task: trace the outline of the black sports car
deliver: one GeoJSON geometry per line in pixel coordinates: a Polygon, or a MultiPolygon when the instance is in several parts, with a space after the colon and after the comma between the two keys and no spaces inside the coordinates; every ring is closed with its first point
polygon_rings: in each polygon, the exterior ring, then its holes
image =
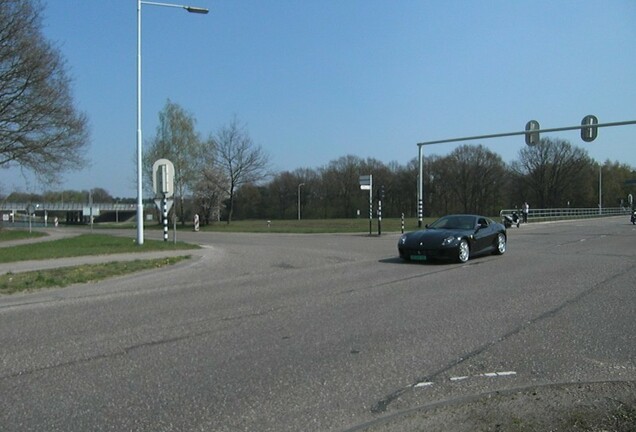
{"type": "Polygon", "coordinates": [[[444,216],[427,226],[426,229],[403,234],[398,241],[399,254],[402,259],[422,261],[440,259],[450,259],[464,264],[472,256],[490,253],[501,255],[505,253],[507,239],[506,228],[501,224],[483,216],[475,215],[458,214],[444,216]]]}

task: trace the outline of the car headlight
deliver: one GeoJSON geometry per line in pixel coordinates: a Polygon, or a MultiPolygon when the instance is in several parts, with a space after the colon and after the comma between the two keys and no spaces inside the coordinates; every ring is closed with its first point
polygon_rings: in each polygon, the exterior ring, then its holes
{"type": "Polygon", "coordinates": [[[450,237],[446,237],[442,242],[442,246],[448,246],[453,244],[457,239],[457,238],[453,236],[448,236],[450,237]]]}
{"type": "Polygon", "coordinates": [[[400,237],[399,242],[400,245],[404,245],[406,242],[407,237],[405,234],[400,237]]]}

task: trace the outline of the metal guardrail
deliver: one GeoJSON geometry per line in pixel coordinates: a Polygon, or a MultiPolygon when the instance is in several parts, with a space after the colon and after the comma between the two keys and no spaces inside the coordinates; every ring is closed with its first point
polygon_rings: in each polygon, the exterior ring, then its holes
{"type": "MultiPolygon", "coordinates": [[[[600,208],[561,208],[539,209],[530,209],[528,213],[528,222],[563,220],[589,218],[626,215],[630,214],[630,209],[626,207],[600,208]]],[[[500,218],[504,215],[510,215],[515,211],[521,219],[522,213],[520,209],[504,209],[500,211],[500,218]]]]}
{"type": "MultiPolygon", "coordinates": [[[[119,222],[119,215],[124,214],[131,214],[136,212],[136,204],[126,203],[94,203],[90,204],[82,203],[52,203],[48,202],[32,203],[24,203],[6,202],[0,204],[0,226],[5,226],[16,227],[20,225],[29,224],[29,226],[46,226],[54,224],[60,214],[66,223],[87,223],[92,215],[95,219],[96,218],[107,213],[115,214],[115,220],[119,222]],[[27,213],[31,211],[30,215],[27,213]]],[[[149,208],[152,204],[144,204],[144,208],[149,208]]]]}
{"type": "MultiPolygon", "coordinates": [[[[26,212],[27,206],[32,205],[36,211],[82,211],[83,209],[90,208],[106,211],[117,211],[136,210],[136,204],[110,203],[94,203],[91,205],[87,203],[50,203],[44,202],[42,203],[0,203],[0,211],[13,211],[26,212]]],[[[150,206],[155,204],[146,204],[145,207],[150,206]]]]}

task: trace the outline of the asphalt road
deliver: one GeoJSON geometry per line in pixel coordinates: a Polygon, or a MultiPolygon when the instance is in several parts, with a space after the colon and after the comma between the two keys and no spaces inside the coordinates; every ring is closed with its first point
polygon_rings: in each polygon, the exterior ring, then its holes
{"type": "Polygon", "coordinates": [[[188,263],[98,283],[0,298],[0,431],[304,431],[419,430],[426,421],[436,421],[440,431],[452,416],[433,418],[442,406],[462,406],[525,390],[558,386],[567,389],[615,384],[630,387],[636,380],[636,229],[625,217],[549,224],[532,224],[510,229],[506,255],[477,258],[465,265],[404,263],[397,258],[397,234],[370,237],[366,235],[308,235],[180,233],[181,239],[205,245],[188,263]]]}

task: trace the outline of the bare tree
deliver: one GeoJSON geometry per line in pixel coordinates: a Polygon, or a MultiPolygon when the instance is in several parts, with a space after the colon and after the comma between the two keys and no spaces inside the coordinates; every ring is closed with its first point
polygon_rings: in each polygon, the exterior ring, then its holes
{"type": "Polygon", "coordinates": [[[528,190],[527,194],[532,196],[522,198],[530,202],[534,198],[536,203],[534,208],[545,208],[551,206],[563,206],[565,201],[580,196],[581,192],[590,188],[589,179],[595,176],[590,176],[593,166],[593,162],[585,150],[572,146],[567,140],[544,138],[538,145],[531,147],[524,147],[519,153],[519,161],[515,161],[512,165],[512,169],[523,182],[528,190]]]}
{"type": "Polygon", "coordinates": [[[332,161],[325,167],[321,169],[320,173],[323,181],[323,193],[326,205],[328,203],[334,212],[333,216],[345,218],[353,216],[355,208],[361,208],[365,200],[365,195],[360,193],[359,180],[363,163],[362,159],[353,155],[348,155],[332,161]]]}
{"type": "Polygon", "coordinates": [[[168,100],[164,108],[159,114],[159,122],[156,135],[151,141],[149,146],[144,155],[144,167],[147,178],[152,179],[152,167],[155,161],[162,158],[168,159],[173,163],[175,171],[174,180],[175,195],[179,198],[179,204],[174,206],[179,209],[182,224],[185,224],[183,199],[188,193],[193,191],[197,181],[201,178],[202,143],[195,129],[195,118],[178,105],[168,100]]]}
{"type": "Polygon", "coordinates": [[[213,167],[205,169],[202,176],[196,185],[194,191],[194,203],[195,207],[199,213],[203,224],[207,226],[210,222],[220,220],[220,209],[222,200],[225,198],[225,189],[220,187],[220,185],[226,185],[227,181],[219,170],[213,167]]]}
{"type": "Polygon", "coordinates": [[[84,162],[83,151],[88,142],[87,120],[85,115],[75,110],[69,87],[70,81],[65,70],[65,64],[58,50],[45,40],[41,32],[41,21],[38,11],[42,8],[39,0],[1,0],[0,5],[0,167],[19,166],[49,180],[61,171],[80,168],[84,162]]]}
{"type": "Polygon", "coordinates": [[[506,166],[500,156],[492,152],[482,145],[464,145],[457,148],[446,157],[441,159],[442,166],[439,175],[444,184],[455,203],[450,206],[457,211],[475,213],[493,214],[501,207],[501,191],[505,178],[506,166]]]}
{"type": "Polygon", "coordinates": [[[245,126],[235,118],[228,125],[221,128],[216,135],[210,138],[209,146],[215,149],[214,165],[223,174],[217,178],[225,179],[225,183],[221,186],[229,198],[228,207],[227,223],[231,223],[234,207],[235,192],[242,184],[258,182],[268,177],[269,156],[265,153],[261,147],[254,144],[245,126]]]}

